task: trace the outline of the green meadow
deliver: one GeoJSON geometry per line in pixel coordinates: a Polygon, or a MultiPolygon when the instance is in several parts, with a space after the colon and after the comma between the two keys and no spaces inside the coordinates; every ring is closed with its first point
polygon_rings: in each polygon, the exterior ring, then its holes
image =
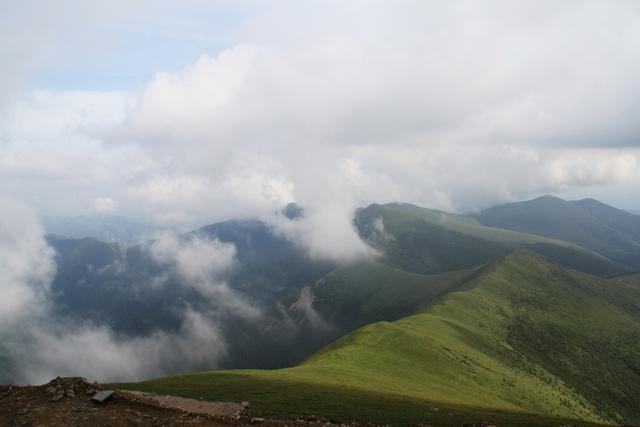
{"type": "Polygon", "coordinates": [[[467,273],[465,284],[429,304],[417,313],[394,322],[377,322],[358,329],[321,350],[298,366],[273,371],[245,370],[192,373],[138,383],[120,384],[116,387],[215,400],[250,401],[254,415],[290,418],[312,414],[340,421],[355,420],[397,425],[421,423],[447,425],[485,421],[501,425],[559,425],[569,423],[617,424],[640,421],[640,292],[637,287],[568,270],[539,255],[524,251],[517,251],[471,274],[467,273]]]}

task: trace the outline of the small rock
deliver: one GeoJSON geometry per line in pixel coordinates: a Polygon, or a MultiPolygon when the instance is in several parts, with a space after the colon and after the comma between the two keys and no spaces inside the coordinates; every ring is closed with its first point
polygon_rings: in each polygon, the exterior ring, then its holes
{"type": "Polygon", "coordinates": [[[18,409],[17,415],[22,416],[22,415],[26,415],[29,411],[29,409],[27,408],[23,408],[19,410],[18,409]]]}
{"type": "Polygon", "coordinates": [[[255,418],[251,418],[251,422],[252,424],[264,422],[265,420],[264,418],[254,417],[255,418]]]}
{"type": "Polygon", "coordinates": [[[75,396],[75,393],[73,389],[68,389],[66,392],[66,396],[71,398],[75,396]]]}

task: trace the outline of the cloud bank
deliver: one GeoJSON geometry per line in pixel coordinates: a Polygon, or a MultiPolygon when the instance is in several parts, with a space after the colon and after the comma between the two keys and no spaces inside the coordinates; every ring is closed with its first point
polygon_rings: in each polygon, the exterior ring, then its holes
{"type": "MultiPolygon", "coordinates": [[[[23,204],[7,199],[2,199],[3,214],[0,218],[0,269],[2,300],[0,304],[0,356],[7,359],[8,380],[31,383],[43,383],[58,375],[66,376],[79,375],[101,381],[118,381],[148,378],[176,372],[215,367],[228,350],[221,328],[223,322],[231,316],[247,319],[259,319],[260,311],[234,293],[224,282],[225,272],[234,265],[235,247],[215,241],[193,237],[183,241],[166,233],[152,242],[147,250],[160,265],[167,265],[180,277],[176,285],[194,288],[201,294],[203,303],[199,308],[184,306],[180,314],[180,326],[174,331],[157,330],[147,335],[129,336],[115,333],[108,324],[100,324],[68,318],[56,314],[53,309],[53,295],[48,287],[55,273],[54,252],[47,244],[35,214],[23,204]]],[[[152,286],[154,283],[144,283],[139,286],[152,286]]]]}

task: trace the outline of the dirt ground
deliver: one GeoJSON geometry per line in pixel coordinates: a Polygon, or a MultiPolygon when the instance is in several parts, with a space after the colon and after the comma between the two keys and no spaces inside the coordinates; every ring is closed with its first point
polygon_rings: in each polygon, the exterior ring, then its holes
{"type": "Polygon", "coordinates": [[[323,426],[332,424],[318,419],[309,419],[293,421],[251,418],[249,403],[204,402],[196,400],[153,395],[145,393],[117,391],[103,403],[96,402],[91,399],[100,388],[96,384],[91,384],[82,378],[58,378],[43,386],[28,386],[0,385],[0,427],[27,426],[86,426],[95,427],[146,426],[163,427],[176,426],[238,426],[251,425],[263,427],[304,426],[314,425],[323,426]]]}

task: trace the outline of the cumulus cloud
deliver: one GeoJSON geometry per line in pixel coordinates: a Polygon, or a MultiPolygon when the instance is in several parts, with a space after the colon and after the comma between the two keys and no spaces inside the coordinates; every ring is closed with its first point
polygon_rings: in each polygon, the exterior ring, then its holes
{"type": "Polygon", "coordinates": [[[378,253],[360,239],[351,220],[354,214],[349,205],[343,205],[336,203],[332,203],[325,206],[306,209],[302,217],[294,219],[289,219],[281,215],[265,217],[266,221],[272,225],[274,231],[295,243],[308,253],[313,258],[330,260],[341,263],[351,262],[359,259],[376,257],[378,253]]]}
{"type": "Polygon", "coordinates": [[[548,2],[530,3],[521,8],[498,2],[409,2],[337,5],[330,9],[313,3],[284,10],[275,7],[259,18],[247,41],[225,49],[215,56],[204,55],[178,73],[159,73],[143,90],[116,139],[134,141],[160,164],[172,176],[154,175],[128,192],[163,209],[175,199],[182,210],[214,217],[234,214],[259,216],[317,256],[344,259],[368,252],[352,230],[351,217],[356,206],[376,201],[407,201],[448,210],[469,210],[540,193],[638,180],[638,121],[633,118],[640,88],[632,76],[640,63],[632,47],[639,41],[637,5],[626,2],[611,4],[584,2],[561,6],[548,2]],[[303,220],[286,223],[269,216],[292,200],[310,209],[303,220]],[[324,31],[310,22],[310,15],[331,27],[324,31]],[[368,25],[352,26],[352,16],[368,25]],[[279,28],[275,36],[264,29],[279,28]],[[603,16],[617,22],[613,27],[603,16]]]}
{"type": "Polygon", "coordinates": [[[0,174],[12,178],[6,185],[13,195],[46,193],[52,196],[32,201],[44,210],[80,209],[78,199],[87,204],[105,194],[113,195],[122,214],[132,213],[165,223],[200,224],[233,217],[261,217],[317,257],[348,259],[368,253],[353,231],[351,217],[355,208],[372,202],[405,201],[452,211],[464,211],[549,192],[558,193],[640,183],[639,101],[640,43],[640,7],[636,1],[525,2],[517,5],[501,0],[435,2],[410,0],[394,2],[282,2],[258,8],[252,2],[242,6],[253,10],[220,48],[206,52],[178,71],[160,71],[136,91],[107,99],[84,94],[75,98],[87,108],[75,108],[74,126],[57,126],[55,111],[68,111],[68,93],[30,95],[29,99],[52,99],[29,109],[22,119],[6,119],[4,128],[15,129],[15,123],[44,122],[50,137],[5,131],[3,140],[16,141],[8,160],[0,161],[0,174]],[[284,223],[274,214],[290,201],[306,207],[308,214],[298,222],[284,223]],[[49,148],[68,138],[78,138],[62,152],[49,148]],[[56,197],[69,199],[69,184],[79,196],[62,205],[56,197]],[[83,178],[75,182],[63,176],[76,169],[83,178]],[[38,171],[59,180],[35,179],[38,171]],[[38,147],[27,152],[16,147],[38,147]]]}
{"type": "Polygon", "coordinates": [[[176,74],[160,73],[146,87],[130,120],[137,135],[155,145],[199,145],[203,138],[225,153],[225,145],[294,144],[338,142],[345,144],[378,142],[396,144],[408,141],[473,143],[484,142],[565,145],[637,146],[638,129],[633,115],[638,87],[633,76],[639,64],[633,49],[639,41],[637,3],[571,2],[563,7],[551,2],[532,2],[517,8],[501,1],[436,3],[404,1],[390,5],[382,3],[347,5],[334,3],[332,8],[311,3],[283,10],[277,7],[262,19],[262,27],[278,28],[283,37],[274,37],[265,31],[248,35],[256,40],[233,46],[212,57],[206,55],[176,74]],[[336,22],[324,32],[310,22],[312,16],[323,25],[337,17],[336,22]],[[363,27],[356,27],[350,19],[357,15],[363,27]]]}
{"type": "Polygon", "coordinates": [[[94,200],[93,205],[96,212],[101,213],[108,213],[113,212],[117,209],[117,205],[115,201],[109,197],[99,197],[94,200]]]}

